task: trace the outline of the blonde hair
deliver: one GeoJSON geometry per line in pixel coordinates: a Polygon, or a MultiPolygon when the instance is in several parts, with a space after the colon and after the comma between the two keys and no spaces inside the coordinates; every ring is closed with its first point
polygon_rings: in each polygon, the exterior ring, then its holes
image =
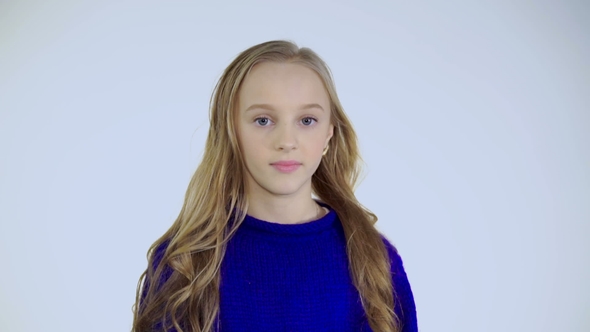
{"type": "Polygon", "coordinates": [[[212,331],[219,312],[220,268],[227,242],[241,224],[248,210],[248,202],[245,196],[245,166],[237,139],[234,121],[237,94],[241,84],[253,66],[264,61],[297,63],[314,70],[323,81],[331,102],[331,121],[334,126],[334,134],[328,145],[329,149],[312,177],[312,191],[319,199],[335,210],[342,224],[347,241],[347,251],[350,275],[358,292],[370,326],[374,331],[393,332],[400,331],[399,320],[394,311],[394,294],[389,256],[381,235],[374,226],[378,218],[359,203],[354,194],[362,162],[357,142],[357,136],[338,99],[330,70],[325,62],[312,50],[284,40],[274,40],[255,45],[240,53],[225,70],[215,87],[210,102],[210,126],[203,157],[188,186],[182,208],[175,222],[148,250],[148,267],[141,276],[137,288],[134,307],[133,332],[149,331],[156,324],[171,324],[179,331],[191,332],[212,331]],[[160,257],[154,256],[158,248],[166,243],[166,249],[160,257]],[[156,285],[163,280],[159,287],[150,287],[149,283],[156,285]],[[167,274],[165,266],[173,272],[167,274]]]}

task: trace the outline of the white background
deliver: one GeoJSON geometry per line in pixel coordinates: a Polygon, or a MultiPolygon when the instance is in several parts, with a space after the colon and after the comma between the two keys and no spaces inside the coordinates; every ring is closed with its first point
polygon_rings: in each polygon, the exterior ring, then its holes
{"type": "Polygon", "coordinates": [[[178,215],[189,180],[200,159],[208,126],[209,96],[222,71],[241,50],[270,39],[288,39],[317,51],[331,67],[342,104],[356,127],[367,168],[365,180],[356,192],[361,202],[379,216],[378,228],[399,248],[415,295],[420,331],[464,332],[483,331],[590,331],[590,45],[589,4],[579,1],[430,2],[388,1],[268,1],[202,2],[190,1],[0,1],[0,331],[130,331],[136,282],[147,265],[145,256],[149,245],[167,229],[178,215]]]}

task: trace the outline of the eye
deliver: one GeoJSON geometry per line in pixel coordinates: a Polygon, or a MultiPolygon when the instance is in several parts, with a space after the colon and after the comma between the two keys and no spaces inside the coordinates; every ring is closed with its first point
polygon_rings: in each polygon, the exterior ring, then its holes
{"type": "Polygon", "coordinates": [[[314,123],[312,122],[314,121],[318,122],[316,121],[318,120],[312,117],[305,117],[302,121],[304,125],[309,126],[314,123]]]}
{"type": "Polygon", "coordinates": [[[270,120],[268,118],[264,117],[259,117],[255,119],[255,122],[260,125],[262,126],[266,126],[270,120]]]}

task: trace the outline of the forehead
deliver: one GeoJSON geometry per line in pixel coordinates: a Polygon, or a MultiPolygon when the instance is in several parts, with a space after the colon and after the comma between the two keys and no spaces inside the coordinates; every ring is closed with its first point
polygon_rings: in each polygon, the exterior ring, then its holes
{"type": "Polygon", "coordinates": [[[329,97],[322,80],[316,72],[304,65],[292,63],[263,62],[254,66],[244,80],[238,93],[239,109],[244,111],[249,105],[257,103],[265,103],[288,108],[292,106],[297,107],[302,104],[313,103],[317,103],[324,106],[324,109],[329,109],[329,97]]]}

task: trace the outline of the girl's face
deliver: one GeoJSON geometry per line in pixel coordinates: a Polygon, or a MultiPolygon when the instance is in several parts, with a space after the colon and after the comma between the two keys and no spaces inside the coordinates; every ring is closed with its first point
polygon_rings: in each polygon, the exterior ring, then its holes
{"type": "Polygon", "coordinates": [[[263,62],[254,66],[243,82],[238,93],[236,124],[238,139],[247,168],[246,180],[249,191],[247,195],[292,197],[302,195],[311,195],[311,178],[322,160],[322,153],[333,133],[334,126],[330,122],[330,99],[321,79],[314,71],[302,65],[290,63],[263,62]],[[281,161],[293,161],[299,166],[283,167],[272,164],[281,161]]]}

